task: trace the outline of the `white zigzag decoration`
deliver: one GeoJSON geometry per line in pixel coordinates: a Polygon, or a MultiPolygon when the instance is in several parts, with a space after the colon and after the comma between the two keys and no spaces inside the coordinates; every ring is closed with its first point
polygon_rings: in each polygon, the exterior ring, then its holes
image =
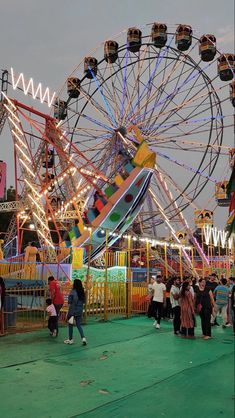
{"type": "Polygon", "coordinates": [[[25,95],[31,94],[34,99],[35,99],[39,98],[41,103],[46,103],[50,108],[56,94],[55,92],[54,92],[51,97],[49,87],[47,87],[43,92],[42,84],[40,83],[35,86],[34,83],[33,78],[30,78],[27,85],[24,76],[21,72],[17,79],[15,76],[13,68],[11,68],[11,69],[12,86],[14,90],[18,88],[22,88],[23,90],[25,95]]]}

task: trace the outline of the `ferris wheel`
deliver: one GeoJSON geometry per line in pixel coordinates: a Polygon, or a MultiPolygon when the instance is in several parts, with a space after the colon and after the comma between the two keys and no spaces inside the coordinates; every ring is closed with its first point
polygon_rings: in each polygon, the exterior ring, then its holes
{"type": "Polygon", "coordinates": [[[60,128],[65,130],[72,143],[77,144],[82,153],[109,178],[117,168],[120,154],[133,154],[138,146],[138,141],[133,133],[137,131],[156,154],[157,158],[154,173],[146,199],[137,221],[143,233],[157,235],[157,227],[164,222],[183,222],[182,212],[188,207],[197,208],[197,199],[209,182],[216,182],[213,173],[217,163],[221,149],[225,127],[231,127],[232,107],[230,100],[234,102],[234,84],[230,83],[234,76],[234,54],[220,54],[216,47],[216,39],[214,35],[208,34],[198,37],[194,36],[192,28],[188,25],[179,25],[169,31],[166,24],[155,23],[139,28],[129,28],[114,39],[105,42],[82,61],[69,76],[55,103],[55,115],[60,121],[60,128]],[[228,83],[232,92],[229,97],[228,83]],[[229,111],[225,108],[229,103],[229,111]]]}
{"type": "Polygon", "coordinates": [[[137,152],[144,153],[146,149],[140,148],[143,143],[156,155],[156,161],[146,182],[144,194],[130,216],[116,227],[117,234],[129,226],[135,233],[158,237],[160,225],[167,225],[173,237],[177,239],[176,229],[183,229],[192,235],[191,229],[184,215],[189,208],[198,209],[198,200],[209,182],[217,182],[213,175],[223,144],[224,129],[231,129],[232,106],[234,102],[234,54],[219,54],[214,35],[206,34],[199,38],[194,36],[190,25],[179,25],[169,29],[166,24],[155,23],[139,28],[129,28],[114,39],[106,41],[82,61],[69,76],[54,102],[52,116],[48,115],[9,99],[7,103],[11,128],[20,170],[16,176],[18,183],[23,185],[20,199],[24,201],[20,221],[22,227],[31,215],[39,235],[39,241],[48,245],[66,239],[64,233],[76,222],[81,226],[84,209],[90,206],[96,193],[103,193],[105,184],[112,188],[117,179],[117,175],[125,162],[133,160],[137,152]]]}

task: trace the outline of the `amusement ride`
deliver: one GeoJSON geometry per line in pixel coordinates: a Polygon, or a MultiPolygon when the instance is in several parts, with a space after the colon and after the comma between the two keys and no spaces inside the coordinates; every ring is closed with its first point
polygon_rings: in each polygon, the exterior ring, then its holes
{"type": "MultiPolygon", "coordinates": [[[[233,109],[235,105],[235,54],[219,52],[215,36],[209,33],[197,38],[191,26],[183,24],[169,26],[164,23],[151,23],[139,28],[131,27],[112,39],[106,41],[80,62],[67,78],[59,93],[51,93],[40,84],[36,85],[32,79],[26,80],[23,74],[15,74],[14,70],[3,70],[1,79],[0,132],[8,121],[14,146],[14,157],[16,202],[1,202],[0,211],[15,211],[5,238],[5,248],[17,235],[17,254],[21,254],[24,230],[30,227],[35,231],[41,248],[47,248],[45,261],[49,263],[63,262],[71,250],[84,248],[83,262],[99,266],[104,252],[113,248],[125,249],[125,239],[132,238],[134,246],[140,241],[147,243],[149,254],[170,274],[176,273],[177,258],[175,248],[180,253],[181,267],[186,273],[197,275],[201,268],[206,272],[213,267],[209,260],[226,254],[226,267],[230,270],[234,252],[234,233],[213,229],[213,216],[216,206],[229,206],[235,195],[232,188],[228,196],[226,191],[234,166],[235,144],[224,145],[223,138],[233,137],[233,109]],[[15,98],[16,91],[35,98],[33,107],[15,98]],[[221,248],[215,251],[213,238],[221,248]],[[196,268],[195,259],[202,267],[196,268]]],[[[234,215],[231,209],[229,227],[234,226],[234,215]]]]}

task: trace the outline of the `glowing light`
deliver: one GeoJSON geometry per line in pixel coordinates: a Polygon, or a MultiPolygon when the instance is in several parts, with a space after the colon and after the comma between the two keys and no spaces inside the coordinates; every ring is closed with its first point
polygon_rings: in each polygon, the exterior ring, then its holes
{"type": "Polygon", "coordinates": [[[205,225],[203,229],[205,238],[205,241],[206,245],[209,245],[211,234],[211,229],[209,225],[205,225]]]}
{"type": "Polygon", "coordinates": [[[18,132],[22,135],[23,135],[23,133],[16,123],[12,120],[14,119],[11,119],[10,115],[8,118],[14,126],[18,132]]]}
{"type": "Polygon", "coordinates": [[[44,210],[42,208],[33,198],[29,193],[28,196],[37,207],[43,214],[45,214],[44,210]]]}
{"type": "Polygon", "coordinates": [[[31,163],[31,162],[30,158],[26,155],[17,143],[15,145],[17,148],[28,162],[31,163]]]}
{"type": "Polygon", "coordinates": [[[50,94],[49,87],[46,87],[45,91],[43,91],[42,85],[43,84],[39,83],[36,85],[34,85],[34,81],[31,77],[27,85],[26,85],[23,73],[20,73],[20,74],[17,81],[12,67],[11,69],[12,86],[14,90],[18,87],[21,88],[22,86],[25,95],[29,95],[28,94],[32,95],[33,99],[39,98],[41,103],[47,103],[48,107],[51,107],[53,101],[56,94],[55,91],[51,96],[50,94]]]}
{"type": "Polygon", "coordinates": [[[34,212],[34,214],[33,214],[38,220],[41,224],[43,226],[44,226],[45,229],[49,231],[49,229],[47,225],[40,219],[38,215],[34,212]]]}
{"type": "Polygon", "coordinates": [[[215,246],[218,246],[219,239],[220,235],[220,231],[218,231],[216,227],[214,228],[212,228],[213,241],[215,246]]]}
{"type": "Polygon", "coordinates": [[[1,93],[12,107],[16,110],[16,107],[13,103],[2,90],[1,93]]]}
{"type": "Polygon", "coordinates": [[[37,191],[26,178],[25,180],[24,180],[33,191],[40,199],[41,197],[41,196],[37,191]]]}
{"type": "Polygon", "coordinates": [[[19,122],[20,122],[19,118],[15,115],[11,109],[5,104],[4,103],[4,107],[8,110],[9,114],[10,112],[12,116],[19,122]]]}
{"type": "Polygon", "coordinates": [[[40,230],[36,231],[42,236],[45,241],[50,247],[54,248],[52,244],[43,234],[40,230]]]}
{"type": "Polygon", "coordinates": [[[35,175],[27,165],[20,157],[19,160],[23,165],[28,172],[33,176],[31,177],[35,177],[35,175]]]}
{"type": "Polygon", "coordinates": [[[27,146],[26,145],[22,140],[16,133],[13,129],[11,131],[12,133],[18,140],[25,149],[27,149],[27,146]]]}

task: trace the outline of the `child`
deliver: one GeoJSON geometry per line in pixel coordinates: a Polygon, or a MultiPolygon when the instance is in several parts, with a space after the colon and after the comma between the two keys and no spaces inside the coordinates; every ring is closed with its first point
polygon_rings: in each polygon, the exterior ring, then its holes
{"type": "Polygon", "coordinates": [[[56,310],[54,304],[52,304],[52,299],[48,298],[46,301],[47,306],[46,311],[48,315],[48,328],[50,331],[50,335],[54,337],[58,336],[57,335],[56,327],[57,323],[57,315],[56,310]]]}

